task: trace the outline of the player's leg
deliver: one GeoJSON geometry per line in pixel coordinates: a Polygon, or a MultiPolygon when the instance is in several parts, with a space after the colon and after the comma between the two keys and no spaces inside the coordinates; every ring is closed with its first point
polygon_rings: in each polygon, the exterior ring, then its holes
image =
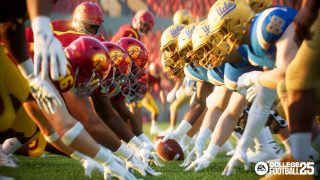
{"type": "Polygon", "coordinates": [[[233,92],[230,98],[230,99],[229,103],[227,107],[220,117],[213,132],[211,142],[209,143],[213,143],[216,145],[221,147],[227,140],[230,136],[233,131],[238,120],[243,111],[248,104],[244,96],[240,95],[239,93],[233,92]]]}
{"type": "Polygon", "coordinates": [[[112,130],[114,132],[123,140],[126,142],[128,142],[135,136],[132,132],[129,127],[119,115],[112,107],[110,100],[106,97],[94,96],[94,95],[89,99],[91,99],[93,107],[97,113],[101,118],[103,122],[107,124],[112,130]]]}
{"type": "Polygon", "coordinates": [[[105,124],[94,110],[92,105],[88,97],[86,96],[78,96],[75,94],[71,92],[67,92],[63,94],[65,101],[72,116],[74,117],[81,122],[92,137],[100,144],[110,149],[110,150],[115,151],[120,147],[120,140],[106,124],[105,124]],[[109,137],[107,138],[104,137],[109,137]]]}
{"type": "Polygon", "coordinates": [[[130,123],[132,131],[136,136],[138,136],[142,134],[142,129],[138,123],[138,120],[135,119],[135,117],[130,110],[129,110],[124,101],[117,101],[115,102],[111,101],[112,106],[117,112],[125,122],[130,123]]]}
{"type": "Polygon", "coordinates": [[[206,99],[208,96],[212,91],[213,85],[210,83],[203,81],[199,81],[196,83],[197,87],[197,88],[196,92],[193,97],[192,102],[189,108],[185,114],[183,119],[180,123],[178,127],[171,133],[165,136],[164,140],[169,139],[176,139],[177,141],[181,141],[189,130],[190,130],[195,123],[199,118],[203,112],[206,108],[206,99]]]}
{"type": "Polygon", "coordinates": [[[190,101],[190,96],[186,94],[185,90],[181,90],[184,91],[178,95],[180,96],[175,97],[177,98],[170,104],[170,124],[169,128],[171,128],[173,130],[175,126],[177,121],[178,111],[182,106],[189,103],[190,101]]]}
{"type": "Polygon", "coordinates": [[[150,134],[158,134],[162,133],[162,131],[157,124],[158,117],[159,113],[159,110],[157,105],[154,99],[149,91],[145,94],[145,95],[143,99],[141,101],[142,106],[145,108],[150,112],[151,116],[151,121],[150,134]]]}
{"type": "Polygon", "coordinates": [[[310,30],[314,33],[312,40],[305,40],[302,44],[296,56],[288,68],[286,74],[286,87],[288,91],[288,117],[291,134],[290,139],[292,154],[295,159],[301,161],[307,161],[310,151],[311,133],[316,113],[317,102],[316,85],[319,81],[320,69],[319,71],[320,60],[319,62],[320,52],[318,51],[320,39],[320,18],[318,18],[310,30]]]}

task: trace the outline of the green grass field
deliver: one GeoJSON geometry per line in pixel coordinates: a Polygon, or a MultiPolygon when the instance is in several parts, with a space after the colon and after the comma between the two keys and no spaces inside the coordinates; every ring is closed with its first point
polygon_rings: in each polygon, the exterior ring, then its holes
{"type": "MultiPolygon", "coordinates": [[[[48,180],[59,179],[74,179],[78,180],[83,179],[89,179],[84,176],[84,171],[80,164],[76,161],[72,159],[61,156],[49,154],[45,157],[41,158],[32,158],[20,156],[15,156],[19,164],[19,168],[10,168],[0,167],[0,175],[12,177],[12,178],[22,180],[27,179],[34,180],[43,179],[48,180]]],[[[150,176],[142,177],[137,174],[135,174],[137,178],[150,179],[182,180],[193,179],[246,179],[244,180],[258,179],[259,177],[254,171],[254,166],[251,164],[250,171],[246,172],[243,171],[243,167],[238,166],[236,174],[230,177],[225,177],[220,175],[228,161],[230,157],[223,154],[219,154],[216,159],[211,165],[210,167],[200,172],[184,172],[184,169],[178,166],[181,162],[162,162],[166,165],[163,167],[154,167],[155,171],[159,171],[163,174],[158,177],[154,177],[150,176]]],[[[102,179],[102,176],[95,172],[91,179],[102,179]]],[[[149,124],[145,124],[144,128],[145,131],[148,136],[149,124]]],[[[163,123],[159,125],[164,130],[168,125],[167,123],[163,123]]]]}

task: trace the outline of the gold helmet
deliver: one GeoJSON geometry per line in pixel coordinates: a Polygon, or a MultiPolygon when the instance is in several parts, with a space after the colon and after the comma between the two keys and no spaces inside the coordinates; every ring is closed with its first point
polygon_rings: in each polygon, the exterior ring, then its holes
{"type": "Polygon", "coordinates": [[[211,34],[221,34],[218,36],[224,37],[224,39],[228,39],[232,43],[232,47],[239,45],[240,41],[247,30],[248,24],[249,26],[251,19],[255,16],[253,11],[244,0],[219,0],[212,6],[209,12],[208,17],[208,21],[210,28],[211,34]]]}
{"type": "Polygon", "coordinates": [[[181,24],[188,25],[195,22],[193,15],[188,11],[186,10],[179,10],[177,11],[176,11],[173,17],[173,23],[176,24],[181,24]]]}
{"type": "Polygon", "coordinates": [[[272,0],[246,0],[247,3],[255,13],[258,13],[266,9],[271,7],[272,5],[272,0]]]}
{"type": "Polygon", "coordinates": [[[184,73],[183,68],[174,68],[167,63],[168,61],[164,60],[169,58],[165,56],[168,56],[168,52],[164,52],[161,57],[161,64],[165,73],[168,73],[169,78],[172,79],[182,79],[184,77],[184,73]]]}
{"type": "Polygon", "coordinates": [[[230,48],[228,41],[225,41],[221,34],[213,34],[210,32],[210,28],[208,24],[208,21],[205,20],[200,23],[199,24],[195,29],[192,37],[193,53],[191,60],[195,65],[200,66],[201,66],[207,69],[211,69],[213,68],[221,65],[224,55],[228,53],[230,48]]]}
{"type": "Polygon", "coordinates": [[[183,60],[180,59],[178,53],[178,37],[181,31],[185,26],[186,25],[171,25],[162,33],[161,40],[161,45],[160,49],[163,53],[166,52],[165,60],[167,64],[174,68],[178,68],[183,66],[184,64],[183,60]]]}
{"type": "Polygon", "coordinates": [[[191,55],[192,53],[192,35],[194,30],[196,26],[196,22],[185,27],[180,33],[178,37],[178,52],[180,59],[181,59],[186,63],[188,63],[191,55]]]}
{"type": "Polygon", "coordinates": [[[209,41],[210,35],[209,37],[210,29],[207,20],[203,20],[205,21],[202,21],[196,26],[194,31],[192,35],[192,39],[193,53],[191,58],[191,62],[196,65],[198,66],[202,66],[200,62],[200,61],[204,56],[212,47],[209,43],[209,41]]]}

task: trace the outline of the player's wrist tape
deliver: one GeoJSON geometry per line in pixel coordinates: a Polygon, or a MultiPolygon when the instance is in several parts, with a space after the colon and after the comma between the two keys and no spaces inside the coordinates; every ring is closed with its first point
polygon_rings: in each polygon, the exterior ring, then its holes
{"type": "Polygon", "coordinates": [[[65,145],[69,145],[77,138],[84,128],[82,124],[79,122],[78,122],[64,134],[61,139],[62,141],[65,145]]]}
{"type": "Polygon", "coordinates": [[[44,136],[45,140],[49,143],[53,143],[54,142],[60,138],[58,134],[56,133],[58,132],[53,132],[55,133],[50,134],[52,135],[44,136]]]}
{"type": "Polygon", "coordinates": [[[210,143],[204,155],[204,157],[208,159],[210,161],[212,161],[218,153],[220,150],[222,148],[217,145],[212,143],[210,143]]]}
{"type": "Polygon", "coordinates": [[[70,157],[78,161],[82,161],[86,156],[83,154],[77,151],[74,151],[71,155],[70,153],[70,157]]]}
{"type": "Polygon", "coordinates": [[[111,151],[101,146],[100,146],[99,150],[95,156],[94,155],[93,159],[100,163],[104,165],[109,165],[114,159],[112,154],[111,151]]]}
{"type": "Polygon", "coordinates": [[[115,155],[120,157],[126,160],[130,159],[132,157],[133,153],[133,151],[127,146],[123,143],[122,142],[120,146],[114,153],[115,155]]]}
{"type": "Polygon", "coordinates": [[[188,122],[186,120],[182,120],[178,127],[174,132],[176,134],[178,139],[177,138],[178,142],[182,136],[183,138],[183,134],[184,136],[192,127],[192,125],[188,122]]]}
{"type": "Polygon", "coordinates": [[[143,143],[135,136],[129,141],[128,146],[130,147],[136,151],[139,151],[143,145],[143,143]]]}
{"type": "Polygon", "coordinates": [[[187,135],[186,134],[183,138],[182,142],[183,146],[187,146],[187,148],[192,140],[192,137],[190,137],[187,135]]]}
{"type": "Polygon", "coordinates": [[[138,138],[142,141],[148,144],[153,144],[149,138],[144,134],[143,133],[139,135],[138,138]]]}
{"type": "Polygon", "coordinates": [[[201,127],[197,138],[196,140],[196,144],[202,147],[203,147],[205,143],[209,138],[212,133],[212,130],[211,132],[210,128],[205,127],[201,127]]]}
{"type": "Polygon", "coordinates": [[[34,65],[31,59],[31,58],[27,59],[25,62],[18,64],[18,68],[22,74],[25,78],[28,78],[33,75],[34,69],[34,65]]]}

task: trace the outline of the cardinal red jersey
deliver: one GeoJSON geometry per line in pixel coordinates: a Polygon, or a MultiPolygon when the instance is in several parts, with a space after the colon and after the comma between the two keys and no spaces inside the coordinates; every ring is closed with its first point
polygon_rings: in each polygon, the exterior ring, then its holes
{"type": "Polygon", "coordinates": [[[112,42],[116,42],[120,39],[124,37],[129,37],[134,38],[138,40],[140,40],[140,36],[137,30],[133,28],[130,24],[125,24],[127,25],[122,25],[118,31],[111,39],[112,42]]]}
{"type": "MultiPolygon", "coordinates": [[[[74,31],[72,28],[71,23],[70,21],[62,20],[58,20],[51,22],[51,28],[53,29],[54,35],[61,43],[63,47],[66,47],[71,43],[78,38],[82,36],[92,36],[87,34],[74,31]]],[[[59,79],[59,81],[55,82],[54,83],[60,92],[64,92],[68,90],[72,87],[74,82],[73,73],[70,69],[73,69],[70,67],[72,66],[68,67],[68,73],[66,77],[59,79]]],[[[33,33],[31,28],[26,28],[25,33],[26,31],[26,37],[28,49],[31,56],[32,58],[34,55],[34,50],[33,46],[34,44],[34,40],[33,33]]],[[[100,35],[101,36],[93,36],[96,38],[100,41],[103,42],[106,40],[100,35]]],[[[81,81],[80,74],[78,78],[77,77],[77,82],[81,81]]]]}
{"type": "MultiPolygon", "coordinates": [[[[54,35],[61,43],[63,47],[66,47],[72,42],[78,38],[82,36],[90,36],[92,35],[90,35],[73,30],[72,25],[71,27],[71,22],[66,20],[57,20],[51,22],[51,28],[53,29],[54,35]]],[[[34,42],[32,29],[30,28],[26,28],[25,33],[26,31],[26,38],[28,43],[30,47],[29,48],[32,52],[33,50],[33,42],[34,42]]],[[[98,36],[92,36],[94,37],[98,39],[99,41],[104,42],[105,40],[102,35],[98,36]]]]}

